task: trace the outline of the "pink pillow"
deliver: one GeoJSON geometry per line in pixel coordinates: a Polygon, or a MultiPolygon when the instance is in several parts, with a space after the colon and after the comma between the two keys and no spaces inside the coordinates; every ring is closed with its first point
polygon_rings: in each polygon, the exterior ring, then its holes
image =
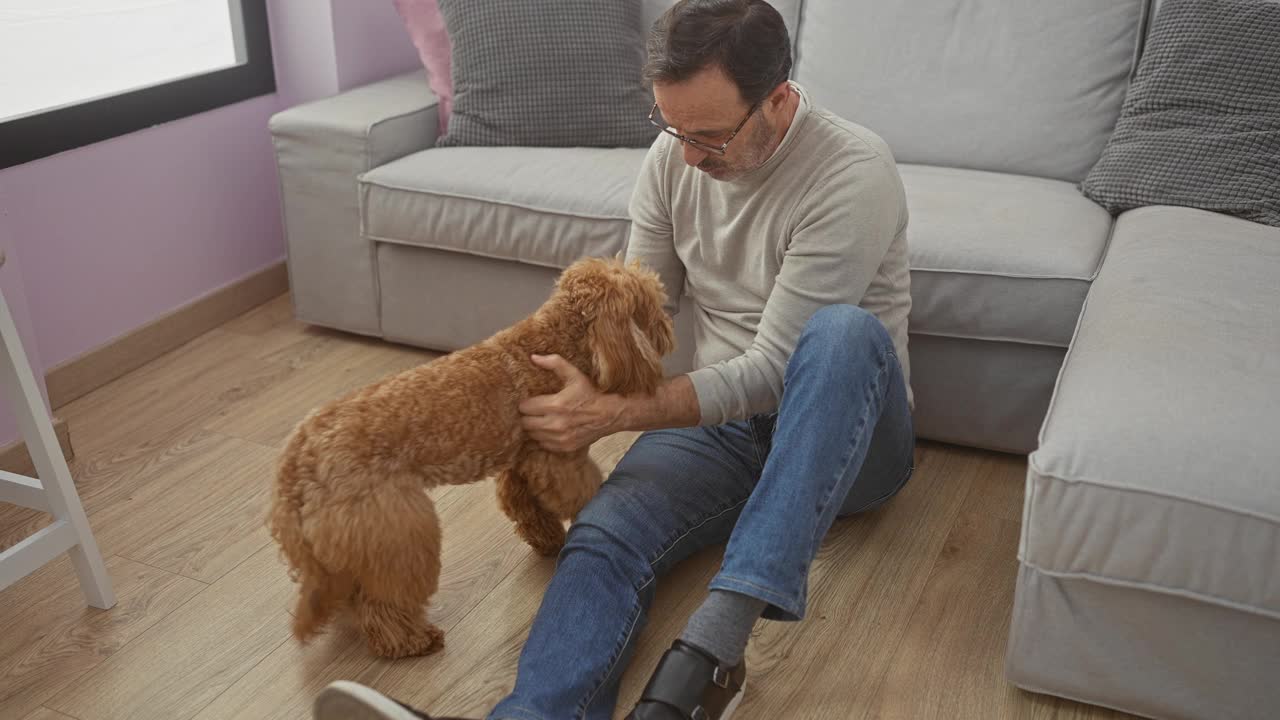
{"type": "Polygon", "coordinates": [[[445,25],[436,0],[393,0],[395,7],[403,20],[413,43],[428,74],[429,87],[439,99],[439,112],[440,134],[446,134],[453,103],[453,93],[450,56],[451,48],[445,25]]]}

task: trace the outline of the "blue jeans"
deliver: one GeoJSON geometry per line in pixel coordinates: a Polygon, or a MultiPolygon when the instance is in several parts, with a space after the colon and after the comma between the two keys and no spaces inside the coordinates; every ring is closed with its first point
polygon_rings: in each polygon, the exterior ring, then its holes
{"type": "Polygon", "coordinates": [[[901,489],[913,470],[914,433],[902,372],[889,335],[875,316],[853,306],[831,306],[818,311],[809,321],[786,368],[779,412],[717,426],[657,431],[641,435],[572,526],[521,655],[515,688],[488,716],[508,720],[610,719],[616,704],[619,678],[627,665],[655,593],[656,580],[682,560],[703,548],[728,541],[722,566],[709,587],[737,592],[768,602],[764,618],[797,621],[805,615],[808,569],[835,517],[877,508],[901,489]]]}

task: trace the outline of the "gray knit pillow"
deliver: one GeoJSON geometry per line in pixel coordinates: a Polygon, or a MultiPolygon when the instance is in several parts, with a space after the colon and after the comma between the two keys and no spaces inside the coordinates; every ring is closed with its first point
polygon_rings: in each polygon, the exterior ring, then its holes
{"type": "Polygon", "coordinates": [[[644,54],[640,0],[438,0],[450,40],[454,102],[447,134],[438,140],[438,146],[537,146],[646,147],[659,131],[646,119],[653,101],[642,81],[644,54]]]}
{"type": "Polygon", "coordinates": [[[1114,213],[1145,205],[1181,205],[1224,213],[1280,227],[1280,3],[1275,0],[1164,0],[1111,139],[1080,188],[1085,195],[1114,213]]]}

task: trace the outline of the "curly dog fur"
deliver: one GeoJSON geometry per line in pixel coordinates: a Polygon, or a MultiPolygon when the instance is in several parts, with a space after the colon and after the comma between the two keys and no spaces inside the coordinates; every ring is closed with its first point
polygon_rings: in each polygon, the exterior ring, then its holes
{"type": "Polygon", "coordinates": [[[601,473],[584,450],[569,454],[549,453],[524,435],[517,406],[524,398],[557,392],[561,381],[529,360],[530,354],[560,354],[607,393],[653,393],[662,378],[661,358],[675,347],[671,320],[662,309],[667,295],[656,275],[638,265],[592,258],[577,262],[562,273],[551,296],[534,314],[480,343],[372,384],[312,412],[294,430],[279,461],[269,526],[300,587],[292,632],[303,643],[321,630],[338,612],[350,610],[372,653],[390,658],[427,654],[443,646],[443,632],[427,620],[426,605],[437,589],[440,570],[441,528],[428,488],[469,483],[497,475],[498,501],[521,537],[540,554],[555,555],[565,540],[564,520],[572,520],[601,484],[601,473]]]}

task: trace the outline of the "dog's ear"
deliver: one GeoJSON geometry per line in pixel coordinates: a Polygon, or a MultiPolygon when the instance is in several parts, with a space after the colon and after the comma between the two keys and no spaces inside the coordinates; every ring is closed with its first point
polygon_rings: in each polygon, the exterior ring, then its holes
{"type": "Polygon", "coordinates": [[[658,275],[647,268],[638,260],[633,260],[628,266],[628,271],[637,285],[636,296],[637,309],[633,316],[640,327],[646,334],[659,357],[664,357],[675,349],[676,340],[673,322],[665,307],[668,297],[664,287],[658,275]]]}
{"type": "Polygon", "coordinates": [[[607,393],[632,394],[652,394],[663,377],[662,359],[663,348],[655,345],[648,328],[642,328],[637,321],[637,304],[641,299],[637,294],[643,291],[632,278],[625,274],[618,274],[613,277],[614,286],[605,290],[597,299],[594,315],[587,332],[587,340],[592,359],[593,380],[599,389],[607,393]]]}

